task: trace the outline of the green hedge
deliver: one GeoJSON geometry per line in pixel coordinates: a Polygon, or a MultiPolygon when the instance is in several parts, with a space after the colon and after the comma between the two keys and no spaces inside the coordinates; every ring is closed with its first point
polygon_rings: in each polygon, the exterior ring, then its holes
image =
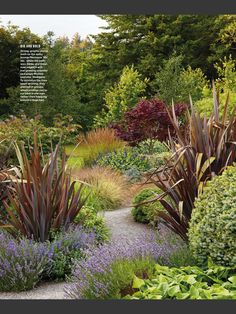
{"type": "Polygon", "coordinates": [[[221,176],[215,177],[212,181],[208,182],[203,192],[195,202],[195,207],[193,210],[188,234],[189,236],[189,241],[195,257],[199,263],[204,265],[206,262],[208,257],[210,256],[215,264],[226,266],[232,266],[236,264],[236,167],[231,166],[227,168],[221,176]]]}

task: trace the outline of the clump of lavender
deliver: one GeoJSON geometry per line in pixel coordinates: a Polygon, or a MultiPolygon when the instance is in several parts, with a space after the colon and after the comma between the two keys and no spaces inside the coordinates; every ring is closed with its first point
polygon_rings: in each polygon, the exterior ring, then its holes
{"type": "Polygon", "coordinates": [[[48,264],[51,258],[48,246],[42,243],[37,243],[32,240],[26,239],[15,239],[6,233],[0,233],[0,291],[21,291],[31,289],[38,283],[45,268],[48,264]]]}
{"type": "Polygon", "coordinates": [[[64,279],[66,276],[71,274],[71,270],[73,266],[75,261],[83,257],[83,251],[87,248],[96,244],[96,234],[93,232],[87,232],[80,226],[75,226],[66,231],[64,231],[59,233],[55,235],[54,239],[49,245],[52,258],[52,262],[50,265],[50,267],[45,274],[45,276],[51,279],[64,279]]]}
{"type": "Polygon", "coordinates": [[[78,262],[77,263],[73,272],[72,283],[67,286],[65,290],[66,294],[66,298],[83,299],[110,299],[119,298],[122,290],[130,286],[133,278],[134,274],[140,274],[144,275],[152,271],[156,262],[166,263],[170,254],[170,253],[178,247],[172,246],[167,246],[166,243],[159,244],[154,234],[149,234],[144,237],[139,237],[131,242],[125,239],[122,239],[118,242],[111,242],[92,249],[88,249],[85,253],[86,258],[78,262]]]}

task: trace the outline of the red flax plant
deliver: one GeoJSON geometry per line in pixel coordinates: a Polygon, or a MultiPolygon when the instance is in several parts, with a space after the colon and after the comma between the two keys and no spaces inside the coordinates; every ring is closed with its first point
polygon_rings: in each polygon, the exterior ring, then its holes
{"type": "Polygon", "coordinates": [[[155,171],[149,179],[164,192],[154,199],[161,202],[166,211],[161,212],[159,215],[164,221],[168,227],[187,241],[187,231],[195,199],[201,192],[207,180],[211,180],[213,176],[221,174],[226,167],[233,164],[236,160],[236,106],[231,117],[227,117],[227,110],[229,98],[227,98],[224,108],[224,112],[221,118],[219,114],[219,94],[214,90],[214,108],[212,114],[209,119],[200,117],[199,113],[195,111],[191,102],[191,113],[188,112],[188,130],[184,135],[180,131],[178,122],[174,112],[169,112],[170,119],[175,130],[176,136],[175,141],[170,135],[170,142],[173,154],[164,167],[155,171]]]}
{"type": "Polygon", "coordinates": [[[63,157],[60,166],[58,161],[59,153],[59,144],[52,152],[47,162],[43,166],[41,161],[42,157],[39,150],[35,133],[34,150],[30,150],[30,159],[28,159],[24,146],[21,151],[18,146],[15,146],[20,165],[21,173],[21,178],[12,180],[11,188],[8,192],[8,197],[9,201],[4,203],[8,214],[8,218],[5,224],[1,225],[16,237],[19,233],[28,238],[43,242],[49,239],[51,230],[57,231],[62,229],[66,230],[73,221],[86,201],[87,197],[83,197],[82,192],[83,185],[81,184],[78,190],[75,189],[75,181],[72,182],[70,173],[67,172],[65,157],[63,157]]]}

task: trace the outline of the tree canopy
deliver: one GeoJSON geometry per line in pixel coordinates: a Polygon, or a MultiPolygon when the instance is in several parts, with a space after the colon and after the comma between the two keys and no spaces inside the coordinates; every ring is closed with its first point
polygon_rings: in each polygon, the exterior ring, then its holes
{"type": "MultiPolygon", "coordinates": [[[[138,78],[142,83],[146,80],[145,93],[137,93],[149,98],[164,94],[160,91],[169,80],[166,70],[169,60],[175,55],[180,61],[180,78],[171,82],[178,85],[178,91],[177,100],[188,97],[188,88],[195,86],[191,80],[194,75],[198,81],[201,89],[205,79],[211,80],[217,78],[217,69],[215,64],[226,58],[235,61],[236,57],[236,38],[235,33],[236,17],[232,15],[156,15],[100,15],[107,23],[107,27],[102,28],[100,34],[82,39],[77,32],[70,41],[67,37],[55,38],[52,32],[41,38],[26,28],[21,30],[16,26],[10,25],[6,27],[0,26],[0,118],[4,118],[11,114],[18,114],[22,109],[31,117],[39,111],[47,124],[51,124],[55,113],[69,114],[73,117],[74,121],[81,124],[85,130],[93,126],[95,117],[105,110],[110,100],[119,94],[125,93],[125,88],[119,87],[125,67],[129,67],[138,72],[138,78]],[[19,44],[40,42],[48,47],[48,98],[44,104],[32,106],[19,102],[19,44]],[[183,92],[179,86],[182,81],[186,83],[183,92]],[[114,96],[115,90],[118,94],[114,96]],[[166,82],[164,76],[166,72],[166,82]]],[[[169,102],[172,92],[162,98],[168,98],[163,100],[169,102]]],[[[201,96],[200,90],[196,90],[196,100],[201,96]]],[[[129,109],[133,105],[128,104],[129,109]]]]}

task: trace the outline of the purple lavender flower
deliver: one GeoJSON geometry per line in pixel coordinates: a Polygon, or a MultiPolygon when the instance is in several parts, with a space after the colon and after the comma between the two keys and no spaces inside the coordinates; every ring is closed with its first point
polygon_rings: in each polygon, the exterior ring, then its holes
{"type": "Polygon", "coordinates": [[[48,248],[46,244],[38,243],[34,243],[30,240],[26,239],[21,239],[17,240],[12,238],[9,234],[5,233],[0,233],[0,291],[20,291],[30,289],[34,287],[38,282],[43,271],[45,267],[49,262],[49,258],[48,254],[49,252],[48,248]]]}
{"type": "Polygon", "coordinates": [[[65,232],[65,231],[58,234],[55,238],[49,245],[49,255],[52,261],[52,262],[47,269],[45,274],[47,278],[54,279],[64,279],[66,275],[70,275],[74,263],[78,258],[82,258],[84,250],[91,246],[96,245],[96,234],[93,232],[87,232],[80,226],[74,226],[65,232]]]}
{"type": "Polygon", "coordinates": [[[112,288],[112,281],[104,280],[104,278],[109,278],[110,273],[112,276],[113,268],[113,264],[125,261],[145,260],[149,259],[156,262],[162,260],[163,262],[168,260],[170,253],[178,247],[167,245],[167,243],[159,244],[155,234],[151,233],[144,236],[136,238],[135,240],[130,241],[126,239],[122,239],[118,242],[110,242],[95,248],[93,247],[85,250],[84,253],[86,258],[77,262],[73,273],[72,284],[70,284],[65,288],[66,298],[73,298],[78,299],[93,298],[104,299],[112,288]]]}

